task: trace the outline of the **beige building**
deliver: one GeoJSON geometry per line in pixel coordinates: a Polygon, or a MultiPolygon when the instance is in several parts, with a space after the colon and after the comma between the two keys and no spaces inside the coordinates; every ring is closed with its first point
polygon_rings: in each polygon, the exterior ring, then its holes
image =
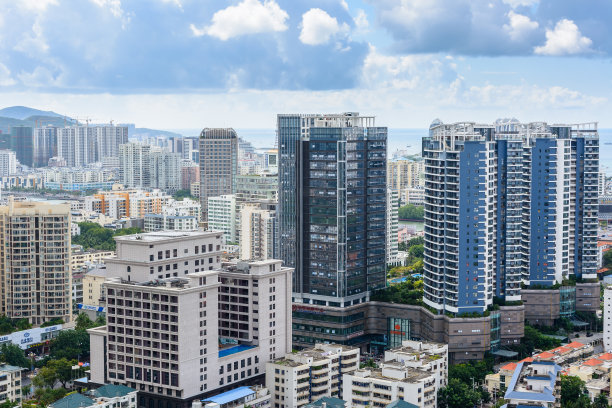
{"type": "Polygon", "coordinates": [[[104,284],[107,306],[107,326],[89,330],[91,341],[91,382],[96,383],[110,383],[127,385],[139,391],[139,407],[170,403],[175,407],[190,407],[192,401],[246,384],[263,375],[265,362],[285,354],[291,347],[291,292],[291,268],[282,267],[280,260],[231,263],[221,264],[221,232],[170,232],[166,231],[117,237],[117,257],[106,260],[108,279],[104,284]]]}
{"type": "Polygon", "coordinates": [[[313,348],[289,354],[282,358],[271,361],[266,364],[266,385],[272,396],[272,407],[302,407],[323,397],[335,397],[340,398],[342,394],[342,376],[353,372],[358,369],[360,357],[359,349],[336,344],[317,344],[313,348]]]}
{"type": "Polygon", "coordinates": [[[387,173],[388,187],[397,192],[409,188],[421,187],[424,186],[424,161],[401,160],[387,161],[387,173]]]}
{"type": "Polygon", "coordinates": [[[105,281],[107,276],[107,271],[105,265],[99,265],[88,271],[83,277],[83,304],[90,306],[104,306],[105,302],[102,302],[104,295],[102,285],[105,281]]]}
{"type": "Polygon", "coordinates": [[[22,373],[25,369],[21,367],[6,365],[0,365],[0,402],[10,401],[17,402],[19,407],[21,407],[21,402],[22,398],[21,389],[22,373]]]}
{"type": "Polygon", "coordinates": [[[77,271],[87,264],[97,264],[102,263],[105,258],[111,257],[115,254],[113,251],[97,250],[92,249],[85,251],[83,250],[82,246],[77,246],[72,248],[71,259],[71,267],[73,271],[77,271]]]}
{"type": "Polygon", "coordinates": [[[52,319],[60,318],[67,322],[72,321],[70,251],[71,253],[70,220],[70,206],[66,204],[54,204],[43,202],[15,201],[10,196],[8,205],[0,207],[0,247],[1,313],[13,319],[25,318],[33,325],[37,326],[52,319]]]}
{"type": "Polygon", "coordinates": [[[275,211],[263,209],[258,205],[244,205],[240,212],[240,255],[241,259],[261,259],[259,260],[272,259],[274,256],[274,249],[276,232],[275,223],[275,211]]]}

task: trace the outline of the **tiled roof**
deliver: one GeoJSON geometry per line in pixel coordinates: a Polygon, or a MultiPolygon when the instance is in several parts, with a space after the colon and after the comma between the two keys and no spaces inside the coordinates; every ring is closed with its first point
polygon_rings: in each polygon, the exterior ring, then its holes
{"type": "Polygon", "coordinates": [[[501,367],[501,371],[502,370],[514,371],[516,369],[517,365],[517,363],[511,362],[501,367]]]}
{"type": "Polygon", "coordinates": [[[600,360],[607,361],[612,360],[612,354],[610,353],[605,353],[601,355],[596,358],[600,360]]]}
{"type": "Polygon", "coordinates": [[[583,363],[583,365],[590,366],[597,366],[602,364],[603,362],[600,360],[593,358],[594,359],[587,360],[587,361],[583,363]]]}
{"type": "Polygon", "coordinates": [[[585,346],[584,344],[576,341],[574,341],[566,345],[564,346],[572,348],[577,349],[581,348],[585,346]]]}

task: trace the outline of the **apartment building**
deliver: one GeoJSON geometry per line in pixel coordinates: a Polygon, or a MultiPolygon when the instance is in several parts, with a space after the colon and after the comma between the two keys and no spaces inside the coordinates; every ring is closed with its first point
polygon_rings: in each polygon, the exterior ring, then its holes
{"type": "Polygon", "coordinates": [[[521,301],[521,284],[551,286],[571,276],[588,279],[596,278],[597,256],[597,186],[599,141],[596,124],[551,125],[541,122],[523,124],[513,120],[504,120],[488,125],[466,123],[444,124],[437,122],[431,125],[430,136],[423,139],[423,157],[425,161],[425,206],[424,303],[440,311],[458,314],[485,311],[497,296],[510,301],[521,301]]]}
{"type": "Polygon", "coordinates": [[[237,218],[238,218],[236,197],[233,193],[228,195],[214,196],[209,196],[207,200],[208,206],[207,212],[208,220],[208,229],[212,231],[223,231],[225,243],[233,243],[237,241],[238,237],[237,218]]]}
{"type": "Polygon", "coordinates": [[[2,281],[1,290],[1,313],[12,319],[27,319],[32,325],[36,326],[53,319],[60,318],[67,322],[72,320],[70,249],[70,206],[66,204],[53,204],[44,202],[14,201],[11,195],[7,206],[0,206],[0,277],[2,281]]]}
{"type": "Polygon", "coordinates": [[[245,204],[240,211],[240,255],[241,259],[258,259],[262,260],[275,258],[276,232],[276,222],[275,211],[263,208],[259,205],[245,204]]]}
{"type": "Polygon", "coordinates": [[[0,176],[3,177],[12,175],[17,172],[17,160],[15,152],[10,150],[0,150],[0,176]]]}
{"type": "Polygon", "coordinates": [[[105,265],[97,265],[85,273],[83,277],[83,304],[90,306],[101,306],[105,304],[103,301],[105,297],[102,285],[105,281],[108,275],[107,270],[105,265]]]}
{"type": "Polygon", "coordinates": [[[290,351],[290,283],[291,269],[282,267],[279,260],[230,263],[221,264],[221,232],[170,232],[166,231],[117,237],[117,257],[106,261],[108,278],[105,284],[107,307],[107,326],[90,330],[91,346],[92,382],[97,383],[109,382],[128,386],[139,390],[139,406],[162,403],[169,408],[191,407],[191,402],[238,386],[251,384],[264,375],[264,363],[290,351]]]}
{"type": "Polygon", "coordinates": [[[144,221],[144,228],[146,232],[150,232],[163,230],[184,231],[193,231],[198,229],[201,216],[201,207],[198,201],[185,198],[181,201],[170,199],[167,204],[163,206],[162,212],[158,214],[145,214],[144,221]]]}
{"type": "Polygon", "coordinates": [[[603,338],[603,343],[605,351],[612,352],[612,286],[606,286],[604,290],[604,304],[603,329],[604,333],[603,338]]]}
{"type": "Polygon", "coordinates": [[[387,162],[388,187],[397,192],[405,189],[418,187],[423,185],[424,167],[424,161],[418,161],[402,159],[397,160],[391,160],[387,162]]]}
{"type": "Polygon", "coordinates": [[[119,407],[124,408],[137,408],[137,390],[125,386],[109,384],[96,389],[83,393],[85,394],[75,393],[71,394],[49,405],[49,408],[115,408],[119,407]]]}
{"type": "Polygon", "coordinates": [[[545,361],[526,361],[518,363],[504,397],[509,402],[502,408],[520,408],[525,406],[534,407],[555,407],[559,406],[560,398],[560,381],[561,367],[557,364],[545,361]]]}
{"type": "Polygon", "coordinates": [[[404,340],[401,346],[385,351],[384,362],[396,362],[402,364],[406,367],[418,369],[432,373],[436,381],[436,386],[438,389],[447,385],[448,379],[448,367],[449,363],[448,356],[448,345],[440,343],[404,340]]]}
{"type": "Polygon", "coordinates": [[[340,397],[343,392],[343,376],[352,373],[359,368],[360,354],[359,349],[336,344],[316,344],[315,347],[289,354],[284,357],[266,363],[266,386],[272,395],[272,408],[293,407],[297,408],[302,407],[323,397],[340,397]]]}
{"type": "Polygon", "coordinates": [[[89,211],[104,214],[115,219],[128,218],[144,218],[145,214],[149,214],[153,213],[157,214],[162,213],[164,207],[172,200],[171,196],[157,189],[149,191],[134,189],[123,190],[116,188],[111,191],[103,191],[85,198],[85,209],[89,211]]]}
{"type": "Polygon", "coordinates": [[[399,205],[397,192],[387,188],[387,205],[385,221],[386,219],[386,260],[387,264],[398,263],[398,225],[399,227],[398,215],[399,205]]]}
{"type": "Polygon", "coordinates": [[[21,406],[22,396],[21,392],[22,372],[26,369],[19,367],[4,364],[6,365],[0,365],[0,401],[9,401],[16,402],[20,408],[21,406]]]}
{"type": "Polygon", "coordinates": [[[71,259],[71,267],[73,271],[77,271],[87,264],[97,264],[102,263],[105,258],[112,257],[115,253],[111,251],[90,249],[85,251],[82,246],[76,245],[72,246],[71,259]]]}

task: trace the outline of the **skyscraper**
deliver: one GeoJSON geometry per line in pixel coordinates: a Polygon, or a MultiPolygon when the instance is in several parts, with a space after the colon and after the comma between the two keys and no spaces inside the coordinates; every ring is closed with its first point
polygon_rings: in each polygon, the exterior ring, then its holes
{"type": "Polygon", "coordinates": [[[149,159],[151,146],[137,143],[127,143],[119,146],[119,156],[120,166],[119,171],[121,183],[130,188],[146,188],[151,186],[151,171],[149,159]]]}
{"type": "Polygon", "coordinates": [[[597,184],[598,166],[598,135],[596,125],[549,125],[541,122],[525,124],[506,120],[490,125],[478,125],[473,123],[433,124],[429,136],[423,140],[423,155],[425,162],[425,254],[424,263],[425,303],[439,310],[453,313],[482,312],[492,303],[495,296],[512,301],[521,299],[521,284],[551,286],[571,276],[590,279],[596,277],[597,184]]]}
{"type": "Polygon", "coordinates": [[[127,126],[116,126],[112,125],[100,125],[88,126],[76,125],[57,129],[57,155],[66,159],[68,166],[73,167],[83,166],[94,162],[101,161],[107,157],[116,157],[119,153],[119,146],[128,142],[128,130],[127,126]]]}
{"type": "Polygon", "coordinates": [[[70,206],[66,204],[50,204],[38,202],[14,202],[10,196],[8,205],[0,207],[0,274],[2,280],[1,289],[1,313],[12,319],[26,319],[32,324],[37,326],[52,319],[59,318],[67,322],[71,320],[72,303],[71,298],[70,245],[70,206]]]}
{"type": "Polygon", "coordinates": [[[33,128],[28,126],[15,126],[10,128],[10,149],[16,152],[17,160],[23,165],[31,167],[33,164],[33,128]]]}
{"type": "Polygon", "coordinates": [[[293,289],[295,302],[334,305],[342,307],[366,301],[371,290],[385,286],[386,259],[385,261],[386,168],[387,127],[375,127],[374,117],[360,116],[357,112],[328,115],[278,115],[279,179],[279,200],[278,213],[279,235],[279,254],[287,266],[295,267],[293,289]]]}
{"type": "Polygon", "coordinates": [[[57,156],[57,141],[58,127],[54,126],[46,126],[42,127],[38,127],[34,129],[34,135],[33,146],[34,152],[33,165],[36,167],[46,167],[50,158],[57,156]]]}
{"type": "Polygon", "coordinates": [[[236,176],[238,172],[238,138],[234,129],[228,128],[224,129],[214,128],[205,128],[200,135],[199,148],[200,162],[199,160],[200,172],[200,198],[203,212],[202,221],[205,227],[207,227],[208,217],[207,213],[208,209],[208,197],[220,196],[234,193],[236,186],[236,176]]]}

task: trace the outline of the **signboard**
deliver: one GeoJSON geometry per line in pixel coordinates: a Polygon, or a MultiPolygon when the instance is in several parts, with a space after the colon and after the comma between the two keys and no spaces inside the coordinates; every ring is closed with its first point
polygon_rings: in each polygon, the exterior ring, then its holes
{"type": "Polygon", "coordinates": [[[43,340],[43,334],[56,332],[62,329],[62,324],[41,328],[34,328],[27,330],[16,332],[0,337],[0,343],[5,343],[10,342],[17,345],[24,350],[31,347],[42,345],[50,336],[46,336],[43,340]]]}
{"type": "Polygon", "coordinates": [[[80,304],[77,304],[78,309],[85,310],[87,310],[99,312],[106,312],[105,307],[88,305],[82,304],[78,303],[80,304]]]}
{"type": "Polygon", "coordinates": [[[323,314],[325,313],[324,309],[310,306],[296,305],[294,304],[292,307],[293,312],[303,312],[317,314],[323,314]]]}

